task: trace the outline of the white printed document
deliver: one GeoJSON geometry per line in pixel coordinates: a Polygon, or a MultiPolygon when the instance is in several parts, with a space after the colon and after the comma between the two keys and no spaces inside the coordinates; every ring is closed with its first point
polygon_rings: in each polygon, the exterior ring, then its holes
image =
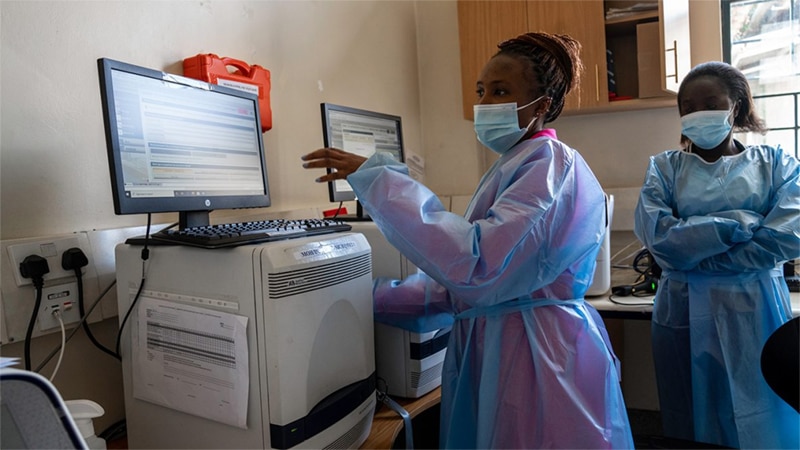
{"type": "Polygon", "coordinates": [[[249,368],[246,335],[247,317],[235,315],[215,310],[155,299],[144,295],[139,299],[138,314],[138,327],[132,330],[133,396],[137,398],[201,417],[246,429],[247,409],[249,382],[249,368]]]}

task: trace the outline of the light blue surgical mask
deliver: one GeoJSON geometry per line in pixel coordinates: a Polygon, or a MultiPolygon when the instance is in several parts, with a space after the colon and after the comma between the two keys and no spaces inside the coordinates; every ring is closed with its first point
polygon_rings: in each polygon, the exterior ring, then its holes
{"type": "Polygon", "coordinates": [[[688,114],[681,117],[682,130],[682,134],[692,141],[694,146],[705,150],[713,149],[720,145],[730,133],[732,128],[732,124],[729,118],[732,113],[733,109],[729,110],[715,110],[699,111],[688,114]]]}
{"type": "Polygon", "coordinates": [[[540,97],[523,106],[519,107],[514,103],[474,105],[474,125],[478,140],[489,149],[501,155],[509,150],[526,134],[537,117],[536,115],[526,127],[520,129],[517,112],[528,107],[544,97],[540,97]]]}

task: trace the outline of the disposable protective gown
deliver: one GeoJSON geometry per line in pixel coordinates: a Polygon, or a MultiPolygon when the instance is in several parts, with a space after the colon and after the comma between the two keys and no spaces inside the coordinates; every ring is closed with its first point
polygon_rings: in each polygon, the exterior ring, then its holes
{"type": "Polygon", "coordinates": [[[552,130],[544,130],[532,139],[521,142],[500,157],[481,180],[464,217],[448,212],[434,193],[407,175],[407,167],[382,154],[375,155],[347,179],[385,237],[422,271],[402,281],[377,279],[374,290],[376,320],[415,331],[430,331],[453,323],[443,370],[440,439],[443,448],[634,448],[614,357],[601,319],[582,298],[591,281],[605,223],[604,193],[581,155],[557,140],[552,130]]]}
{"type": "Polygon", "coordinates": [[[800,416],[768,387],[760,371],[760,352],[769,335],[791,317],[789,294],[780,269],[781,262],[800,257],[800,167],[797,160],[777,149],[766,146],[745,147],[736,142],[743,152],[708,163],[697,155],[681,151],[670,151],[651,157],[635,216],[635,233],[653,255],[663,271],[655,299],[652,326],[652,340],[660,402],[666,433],[676,437],[738,448],[800,448],[800,416]]]}

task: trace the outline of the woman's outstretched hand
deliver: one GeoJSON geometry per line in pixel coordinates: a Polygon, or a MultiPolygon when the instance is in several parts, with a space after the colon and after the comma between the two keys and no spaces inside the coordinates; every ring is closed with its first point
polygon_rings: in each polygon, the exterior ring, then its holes
{"type": "Polygon", "coordinates": [[[321,182],[327,182],[339,179],[344,179],[350,174],[354,172],[365,162],[367,158],[335,148],[322,148],[307,154],[300,158],[304,161],[303,167],[307,169],[320,168],[326,168],[335,169],[335,171],[319,177],[314,181],[321,182]]]}

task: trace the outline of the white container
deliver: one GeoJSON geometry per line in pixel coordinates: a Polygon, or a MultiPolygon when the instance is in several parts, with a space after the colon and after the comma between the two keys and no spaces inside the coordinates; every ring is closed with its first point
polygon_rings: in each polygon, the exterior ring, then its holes
{"type": "Polygon", "coordinates": [[[611,286],[611,265],[610,242],[611,223],[613,218],[614,206],[614,195],[606,194],[606,229],[602,244],[597,256],[597,263],[592,283],[588,288],[585,296],[589,297],[605,295],[609,290],[611,286]]]}
{"type": "Polygon", "coordinates": [[[104,410],[100,405],[93,401],[89,400],[72,400],[64,402],[68,409],[81,434],[89,449],[96,450],[106,450],[107,446],[105,440],[96,436],[94,431],[93,418],[104,416],[104,410]]]}

